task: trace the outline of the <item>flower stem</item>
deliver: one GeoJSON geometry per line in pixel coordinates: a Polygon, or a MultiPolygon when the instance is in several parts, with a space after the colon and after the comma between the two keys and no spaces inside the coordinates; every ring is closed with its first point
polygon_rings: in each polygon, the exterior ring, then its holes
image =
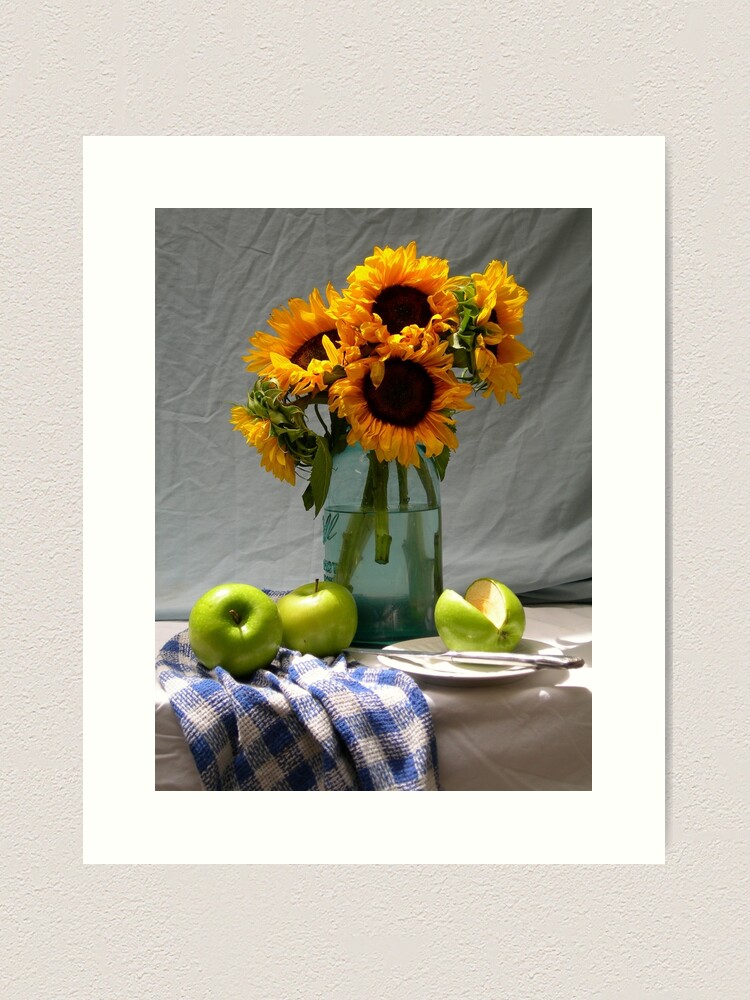
{"type": "Polygon", "coordinates": [[[407,468],[396,460],[396,466],[398,479],[399,497],[399,506],[400,510],[404,511],[408,509],[409,498],[407,474],[407,468]]]}
{"type": "Polygon", "coordinates": [[[335,576],[335,581],[351,589],[351,582],[355,571],[362,558],[363,553],[373,527],[371,518],[365,513],[373,508],[373,468],[370,462],[362,496],[360,510],[350,513],[342,539],[342,544],[335,576]]]}
{"type": "Polygon", "coordinates": [[[372,529],[372,522],[362,510],[350,513],[346,529],[343,533],[341,550],[335,576],[335,581],[350,588],[354,573],[360,561],[372,529]]]}
{"type": "Polygon", "coordinates": [[[438,506],[437,500],[437,496],[433,482],[428,469],[424,463],[428,460],[422,455],[417,471],[426,494],[428,510],[438,506]]]}
{"type": "Polygon", "coordinates": [[[390,545],[392,540],[389,531],[389,523],[387,493],[389,470],[389,462],[379,462],[374,452],[370,452],[370,463],[373,474],[373,504],[375,515],[375,561],[380,564],[387,564],[389,560],[390,545]]]}

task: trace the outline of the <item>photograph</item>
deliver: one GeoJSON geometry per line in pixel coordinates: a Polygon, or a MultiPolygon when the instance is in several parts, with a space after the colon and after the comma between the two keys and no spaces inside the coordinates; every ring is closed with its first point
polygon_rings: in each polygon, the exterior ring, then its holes
{"type": "Polygon", "coordinates": [[[592,209],[585,207],[247,208],[157,207],[154,214],[155,462],[155,790],[160,791],[410,790],[415,791],[590,791],[592,786],[592,209]]]}

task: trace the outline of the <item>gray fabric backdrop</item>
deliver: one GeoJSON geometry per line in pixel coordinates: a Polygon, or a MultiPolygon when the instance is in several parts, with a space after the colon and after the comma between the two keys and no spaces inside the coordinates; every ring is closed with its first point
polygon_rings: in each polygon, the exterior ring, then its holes
{"type": "Polygon", "coordinates": [[[591,212],[587,209],[226,209],[162,209],[156,215],[156,619],[184,618],[199,595],[218,583],[237,580],[275,589],[291,588],[322,574],[321,524],[301,504],[302,482],[292,489],[260,468],[258,455],[228,424],[229,404],[243,401],[252,380],[241,359],[253,330],[265,328],[270,310],[329,282],[341,290],[350,271],[379,245],[402,245],[415,238],[419,253],[447,257],[453,274],[481,271],[492,258],[508,260],[510,270],[529,291],[523,340],[536,356],[522,366],[521,400],[510,399],[500,408],[492,398],[475,397],[476,409],[458,414],[459,449],[453,454],[442,489],[445,585],[462,590],[479,575],[499,578],[530,602],[591,600],[591,212]]]}

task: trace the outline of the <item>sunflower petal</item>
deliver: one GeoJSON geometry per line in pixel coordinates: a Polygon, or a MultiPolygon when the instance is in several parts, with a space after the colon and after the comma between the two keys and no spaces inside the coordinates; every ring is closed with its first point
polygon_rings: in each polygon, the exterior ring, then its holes
{"type": "Polygon", "coordinates": [[[380,359],[376,359],[370,369],[370,376],[372,384],[376,389],[379,388],[382,383],[385,373],[385,363],[380,359]]]}

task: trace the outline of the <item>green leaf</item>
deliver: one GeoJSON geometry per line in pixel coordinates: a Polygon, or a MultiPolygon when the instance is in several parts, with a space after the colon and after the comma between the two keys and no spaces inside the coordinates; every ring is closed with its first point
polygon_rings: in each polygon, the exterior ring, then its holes
{"type": "Polygon", "coordinates": [[[332,470],[332,460],[330,451],[324,437],[318,436],[316,453],[312,464],[309,488],[311,488],[315,509],[315,516],[319,513],[325,502],[329,488],[332,470]]]}
{"type": "Polygon", "coordinates": [[[329,386],[346,375],[345,369],[339,365],[335,365],[330,372],[325,373],[323,377],[324,385],[329,386]]]}
{"type": "Polygon", "coordinates": [[[347,446],[347,436],[350,429],[348,422],[344,419],[340,417],[333,411],[331,411],[330,418],[331,422],[330,449],[333,455],[341,453],[347,446]]]}
{"type": "Polygon", "coordinates": [[[446,446],[444,446],[443,450],[437,455],[432,458],[434,466],[440,480],[443,481],[448,463],[450,458],[450,449],[446,446]]]}
{"type": "Polygon", "coordinates": [[[313,505],[314,501],[312,488],[312,484],[309,482],[306,488],[302,495],[303,505],[304,503],[305,510],[310,510],[313,505]]]}
{"type": "Polygon", "coordinates": [[[453,357],[453,367],[464,369],[471,367],[471,355],[469,351],[464,348],[454,349],[452,353],[453,357]]]}

